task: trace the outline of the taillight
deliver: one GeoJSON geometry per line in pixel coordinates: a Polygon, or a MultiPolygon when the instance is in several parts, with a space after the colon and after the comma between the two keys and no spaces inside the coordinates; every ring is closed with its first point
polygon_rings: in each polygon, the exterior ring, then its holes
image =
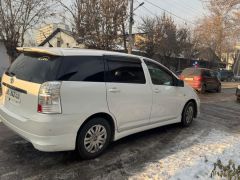
{"type": "Polygon", "coordinates": [[[179,75],[179,78],[180,80],[184,80],[184,76],[183,75],[179,75]]]}
{"type": "Polygon", "coordinates": [[[202,79],[202,77],[200,76],[194,76],[194,81],[201,81],[202,79]]]}
{"type": "Polygon", "coordinates": [[[47,83],[43,83],[40,88],[38,98],[38,105],[37,110],[39,113],[50,114],[57,114],[62,112],[61,107],[61,99],[60,94],[61,82],[45,82],[47,83]]]}

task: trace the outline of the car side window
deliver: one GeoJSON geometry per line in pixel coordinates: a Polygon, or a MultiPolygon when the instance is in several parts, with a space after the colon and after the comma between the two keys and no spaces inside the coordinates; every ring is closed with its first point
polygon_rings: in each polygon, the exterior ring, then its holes
{"type": "Polygon", "coordinates": [[[65,56],[62,60],[57,79],[59,80],[66,81],[79,81],[98,82],[105,82],[104,77],[104,64],[103,57],[97,56],[65,56]]]}
{"type": "Polygon", "coordinates": [[[211,77],[211,75],[210,71],[206,70],[203,72],[203,75],[206,77],[211,77]]]}
{"type": "Polygon", "coordinates": [[[146,64],[148,68],[152,81],[153,84],[156,85],[161,85],[172,86],[174,85],[174,81],[173,76],[162,67],[159,65],[155,63],[149,61],[145,61],[146,64]]]}
{"type": "Polygon", "coordinates": [[[217,75],[214,71],[210,71],[211,78],[212,77],[217,77],[217,75]]]}
{"type": "Polygon", "coordinates": [[[145,84],[146,82],[144,73],[141,62],[139,59],[124,57],[110,56],[112,57],[106,57],[109,70],[108,69],[107,82],[126,83],[145,84]]]}

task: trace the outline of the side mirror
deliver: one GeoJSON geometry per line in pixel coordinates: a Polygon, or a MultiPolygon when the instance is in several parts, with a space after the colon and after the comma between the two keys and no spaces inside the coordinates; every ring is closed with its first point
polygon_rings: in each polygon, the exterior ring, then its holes
{"type": "Polygon", "coordinates": [[[176,86],[179,87],[184,87],[184,81],[183,80],[179,80],[179,78],[176,82],[176,86]]]}

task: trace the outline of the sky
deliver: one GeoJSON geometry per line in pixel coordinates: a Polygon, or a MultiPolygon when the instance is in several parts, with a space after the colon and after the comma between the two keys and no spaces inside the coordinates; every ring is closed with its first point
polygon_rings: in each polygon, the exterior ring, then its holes
{"type": "MultiPolygon", "coordinates": [[[[139,31],[137,28],[138,25],[141,21],[141,17],[148,16],[153,17],[157,15],[161,15],[164,11],[165,9],[166,14],[171,15],[179,26],[184,26],[193,27],[196,20],[202,16],[206,11],[203,6],[200,0],[134,0],[134,8],[136,8],[140,3],[144,2],[144,5],[138,8],[134,11],[135,16],[134,17],[135,23],[133,28],[133,32],[135,33],[139,31]]],[[[55,21],[57,20],[53,18],[48,23],[56,22],[55,21]]],[[[66,5],[67,4],[71,1],[65,0],[66,5]]],[[[37,33],[33,33],[31,34],[35,34],[37,33]]],[[[60,20],[61,22],[61,17],[60,20]]]]}
{"type": "Polygon", "coordinates": [[[166,14],[171,15],[174,19],[177,24],[182,25],[194,25],[197,19],[204,15],[206,12],[200,0],[134,0],[134,7],[136,8],[139,4],[140,3],[144,2],[144,5],[136,10],[135,11],[135,22],[136,20],[135,26],[141,21],[141,17],[146,16],[151,16],[158,15],[162,14],[165,10],[166,14]],[[159,6],[161,8],[159,8],[155,6],[159,6]],[[174,15],[178,16],[179,17],[175,17],[174,15]]]}

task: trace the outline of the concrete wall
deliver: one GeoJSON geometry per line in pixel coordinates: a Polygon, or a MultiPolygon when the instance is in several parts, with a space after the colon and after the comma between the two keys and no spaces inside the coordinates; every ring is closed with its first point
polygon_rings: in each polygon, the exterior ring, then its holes
{"type": "Polygon", "coordinates": [[[0,78],[4,72],[9,66],[10,65],[9,56],[7,54],[6,49],[2,41],[0,39],[0,78]]]}

